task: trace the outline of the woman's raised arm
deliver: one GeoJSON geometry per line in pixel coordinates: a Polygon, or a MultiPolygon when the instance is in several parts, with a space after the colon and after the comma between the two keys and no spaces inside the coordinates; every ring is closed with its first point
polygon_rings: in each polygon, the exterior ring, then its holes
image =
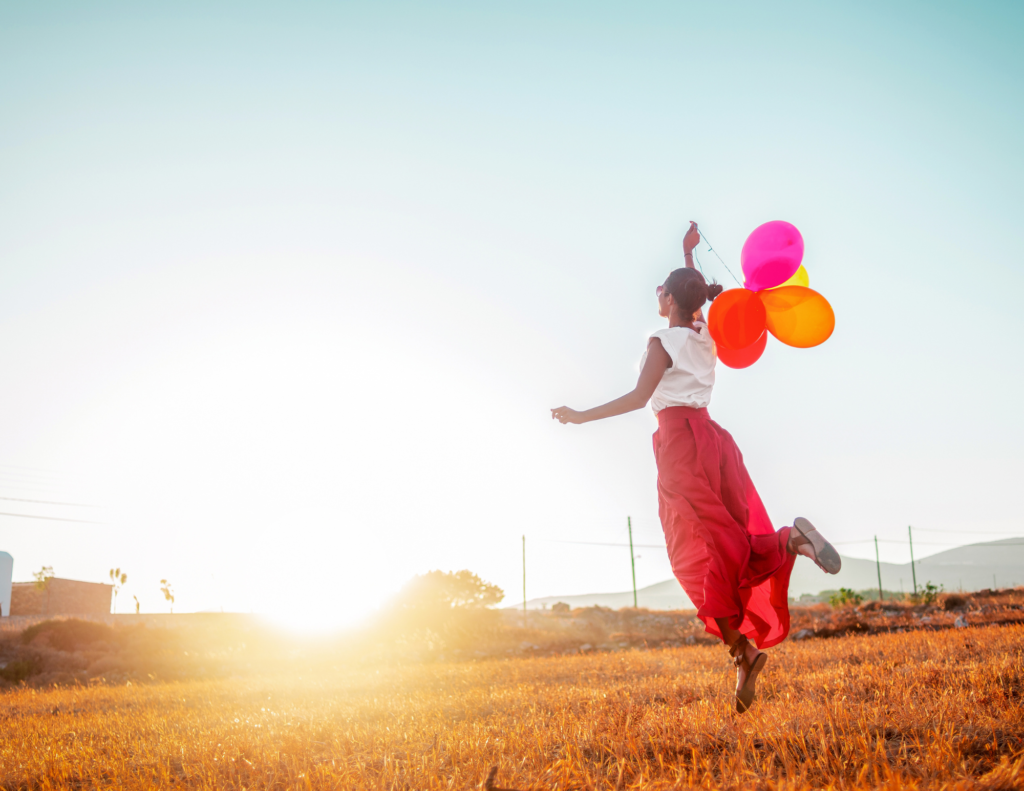
{"type": "Polygon", "coordinates": [[[577,411],[565,406],[552,409],[552,418],[558,420],[563,424],[570,423],[578,424],[611,417],[641,409],[647,404],[664,374],[665,370],[671,366],[671,359],[658,338],[650,338],[646,360],[635,388],[630,392],[612,401],[585,411],[577,411]]]}
{"type": "Polygon", "coordinates": [[[694,268],[694,260],[692,251],[700,243],[700,234],[696,222],[690,221],[690,227],[684,237],[683,245],[684,247],[684,260],[686,268],[694,268]]]}

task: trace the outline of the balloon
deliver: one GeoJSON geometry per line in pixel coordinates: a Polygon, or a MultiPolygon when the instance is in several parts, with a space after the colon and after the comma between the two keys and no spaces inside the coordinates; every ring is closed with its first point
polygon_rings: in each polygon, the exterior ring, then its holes
{"type": "Polygon", "coordinates": [[[766,325],[765,308],[757,294],[744,288],[737,288],[722,292],[713,302],[708,314],[708,330],[718,346],[733,350],[744,349],[757,341],[764,331],[766,325]]]}
{"type": "Polygon", "coordinates": [[[768,335],[767,331],[763,331],[759,339],[746,348],[739,350],[732,350],[722,346],[717,346],[717,354],[719,361],[731,368],[738,369],[750,366],[760,358],[766,347],[768,335]]]}
{"type": "Polygon", "coordinates": [[[801,264],[804,250],[804,244],[801,234],[795,226],[785,221],[771,221],[756,228],[748,237],[741,251],[741,266],[744,273],[745,287],[753,291],[759,291],[781,285],[796,273],[801,264]]]}
{"type": "Polygon", "coordinates": [[[816,346],[828,339],[834,330],[835,320],[833,309],[824,297],[812,289],[801,286],[787,286],[759,292],[758,296],[766,308],[766,322],[768,330],[780,341],[794,347],[803,348],[816,346]]]}
{"type": "Polygon", "coordinates": [[[803,265],[801,265],[793,276],[779,286],[772,287],[777,288],[793,285],[801,286],[805,287],[809,286],[809,276],[803,265]]]}

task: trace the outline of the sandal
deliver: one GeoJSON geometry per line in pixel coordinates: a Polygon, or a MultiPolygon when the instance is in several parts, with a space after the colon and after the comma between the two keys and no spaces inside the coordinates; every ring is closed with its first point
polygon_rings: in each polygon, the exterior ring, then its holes
{"type": "Polygon", "coordinates": [[[798,540],[794,543],[794,550],[801,546],[809,545],[812,553],[806,556],[811,558],[816,565],[828,574],[837,574],[841,569],[842,562],[840,556],[833,546],[826,540],[822,536],[808,520],[802,517],[798,517],[794,521],[793,528],[799,536],[798,540]]]}
{"type": "Polygon", "coordinates": [[[742,684],[738,683],[735,695],[736,699],[736,708],[738,713],[744,713],[750,708],[755,696],[755,687],[757,677],[766,664],[768,656],[763,652],[759,652],[752,662],[746,658],[746,648],[750,642],[745,636],[741,636],[730,648],[730,655],[734,657],[734,664],[746,672],[746,676],[742,684]]]}

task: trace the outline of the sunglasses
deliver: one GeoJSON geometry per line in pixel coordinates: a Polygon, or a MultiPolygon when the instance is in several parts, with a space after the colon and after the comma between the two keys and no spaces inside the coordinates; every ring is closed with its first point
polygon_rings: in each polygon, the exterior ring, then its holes
{"type": "Polygon", "coordinates": [[[665,292],[665,286],[663,285],[659,285],[656,289],[656,295],[657,297],[661,297],[665,292]]]}

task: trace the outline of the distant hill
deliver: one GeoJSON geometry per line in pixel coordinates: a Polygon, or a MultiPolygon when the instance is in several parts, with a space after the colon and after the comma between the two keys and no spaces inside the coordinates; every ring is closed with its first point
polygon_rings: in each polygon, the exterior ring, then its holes
{"type": "MultiPolygon", "coordinates": [[[[970,591],[994,587],[1013,587],[1024,584],[1024,537],[962,546],[927,557],[915,562],[918,585],[922,586],[929,581],[950,591],[961,590],[970,591]]],[[[843,557],[842,571],[835,576],[825,574],[806,558],[798,558],[791,577],[790,595],[815,594],[823,590],[844,587],[856,590],[877,587],[877,574],[875,561],[843,557]]],[[[528,600],[527,608],[540,609],[562,601],[572,607],[602,606],[616,609],[633,606],[632,591],[544,597],[528,600]]],[[[650,609],[693,609],[693,605],[674,578],[637,590],[638,606],[650,609]]],[[[885,590],[912,591],[912,576],[910,564],[881,563],[882,583],[885,590]]]]}
{"type": "MultiPolygon", "coordinates": [[[[929,581],[950,591],[960,590],[971,591],[995,587],[1009,587],[1024,584],[1024,537],[962,546],[915,561],[917,579],[919,587],[929,581]]],[[[843,557],[843,568],[837,576],[826,575],[806,559],[798,559],[791,580],[790,593],[794,596],[842,587],[859,590],[878,586],[875,561],[843,557]]],[[[910,563],[902,564],[881,563],[882,584],[886,590],[912,591],[912,575],[910,563]]]]}
{"type": "MultiPolygon", "coordinates": [[[[693,609],[693,605],[675,578],[637,590],[638,607],[656,610],[693,609]]],[[[631,590],[626,592],[586,594],[578,595],[545,597],[527,600],[528,609],[542,609],[560,601],[574,608],[581,607],[599,606],[616,609],[633,606],[633,595],[631,590]]],[[[522,609],[521,602],[512,606],[522,609]]]]}

